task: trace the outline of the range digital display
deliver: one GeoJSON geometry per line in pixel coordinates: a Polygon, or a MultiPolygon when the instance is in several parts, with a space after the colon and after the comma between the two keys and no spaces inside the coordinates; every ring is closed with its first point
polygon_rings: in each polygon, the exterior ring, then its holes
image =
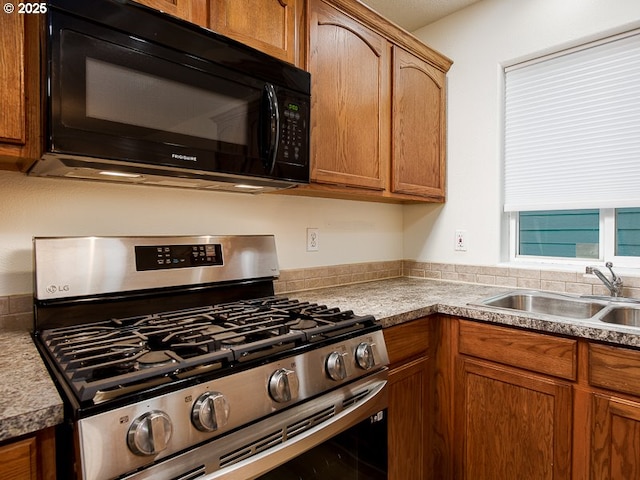
{"type": "Polygon", "coordinates": [[[136,268],[139,271],[195,267],[223,265],[222,249],[220,244],[198,244],[196,245],[171,245],[139,246],[135,246],[136,268]]]}

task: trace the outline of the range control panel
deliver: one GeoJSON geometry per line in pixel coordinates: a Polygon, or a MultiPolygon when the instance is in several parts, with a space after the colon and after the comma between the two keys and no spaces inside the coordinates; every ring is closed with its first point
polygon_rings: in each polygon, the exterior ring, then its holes
{"type": "Polygon", "coordinates": [[[166,245],[144,246],[135,246],[136,268],[139,271],[169,269],[208,266],[218,266],[223,264],[222,248],[220,244],[199,244],[195,245],[166,245]]]}

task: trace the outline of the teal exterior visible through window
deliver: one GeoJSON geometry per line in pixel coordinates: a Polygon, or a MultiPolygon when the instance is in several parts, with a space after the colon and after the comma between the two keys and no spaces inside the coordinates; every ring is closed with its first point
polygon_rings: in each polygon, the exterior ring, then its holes
{"type": "MultiPolygon", "coordinates": [[[[599,258],[599,210],[594,208],[589,210],[567,210],[519,212],[519,255],[531,256],[578,258],[599,258]]],[[[636,238],[640,240],[640,227],[635,232],[636,238]]],[[[640,209],[634,209],[638,216],[635,221],[640,218],[640,209]]],[[[636,246],[640,245],[639,241],[636,246]]]]}
{"type": "Polygon", "coordinates": [[[616,210],[616,255],[621,256],[640,256],[640,208],[625,208],[616,210]]]}

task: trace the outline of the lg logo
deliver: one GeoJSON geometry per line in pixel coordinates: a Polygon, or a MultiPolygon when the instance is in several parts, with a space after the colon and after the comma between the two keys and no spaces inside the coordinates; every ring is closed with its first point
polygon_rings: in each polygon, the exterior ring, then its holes
{"type": "Polygon", "coordinates": [[[46,291],[51,294],[53,294],[59,292],[69,292],[70,288],[68,284],[66,285],[61,285],[55,286],[57,285],[51,285],[47,287],[46,286],[46,291]]]}

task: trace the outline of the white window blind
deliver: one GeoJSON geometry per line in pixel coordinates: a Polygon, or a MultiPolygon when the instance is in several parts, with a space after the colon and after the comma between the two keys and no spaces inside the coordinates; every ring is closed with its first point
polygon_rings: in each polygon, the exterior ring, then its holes
{"type": "Polygon", "coordinates": [[[636,31],[537,61],[506,68],[505,76],[505,211],[635,207],[640,206],[640,32],[636,31]]]}

